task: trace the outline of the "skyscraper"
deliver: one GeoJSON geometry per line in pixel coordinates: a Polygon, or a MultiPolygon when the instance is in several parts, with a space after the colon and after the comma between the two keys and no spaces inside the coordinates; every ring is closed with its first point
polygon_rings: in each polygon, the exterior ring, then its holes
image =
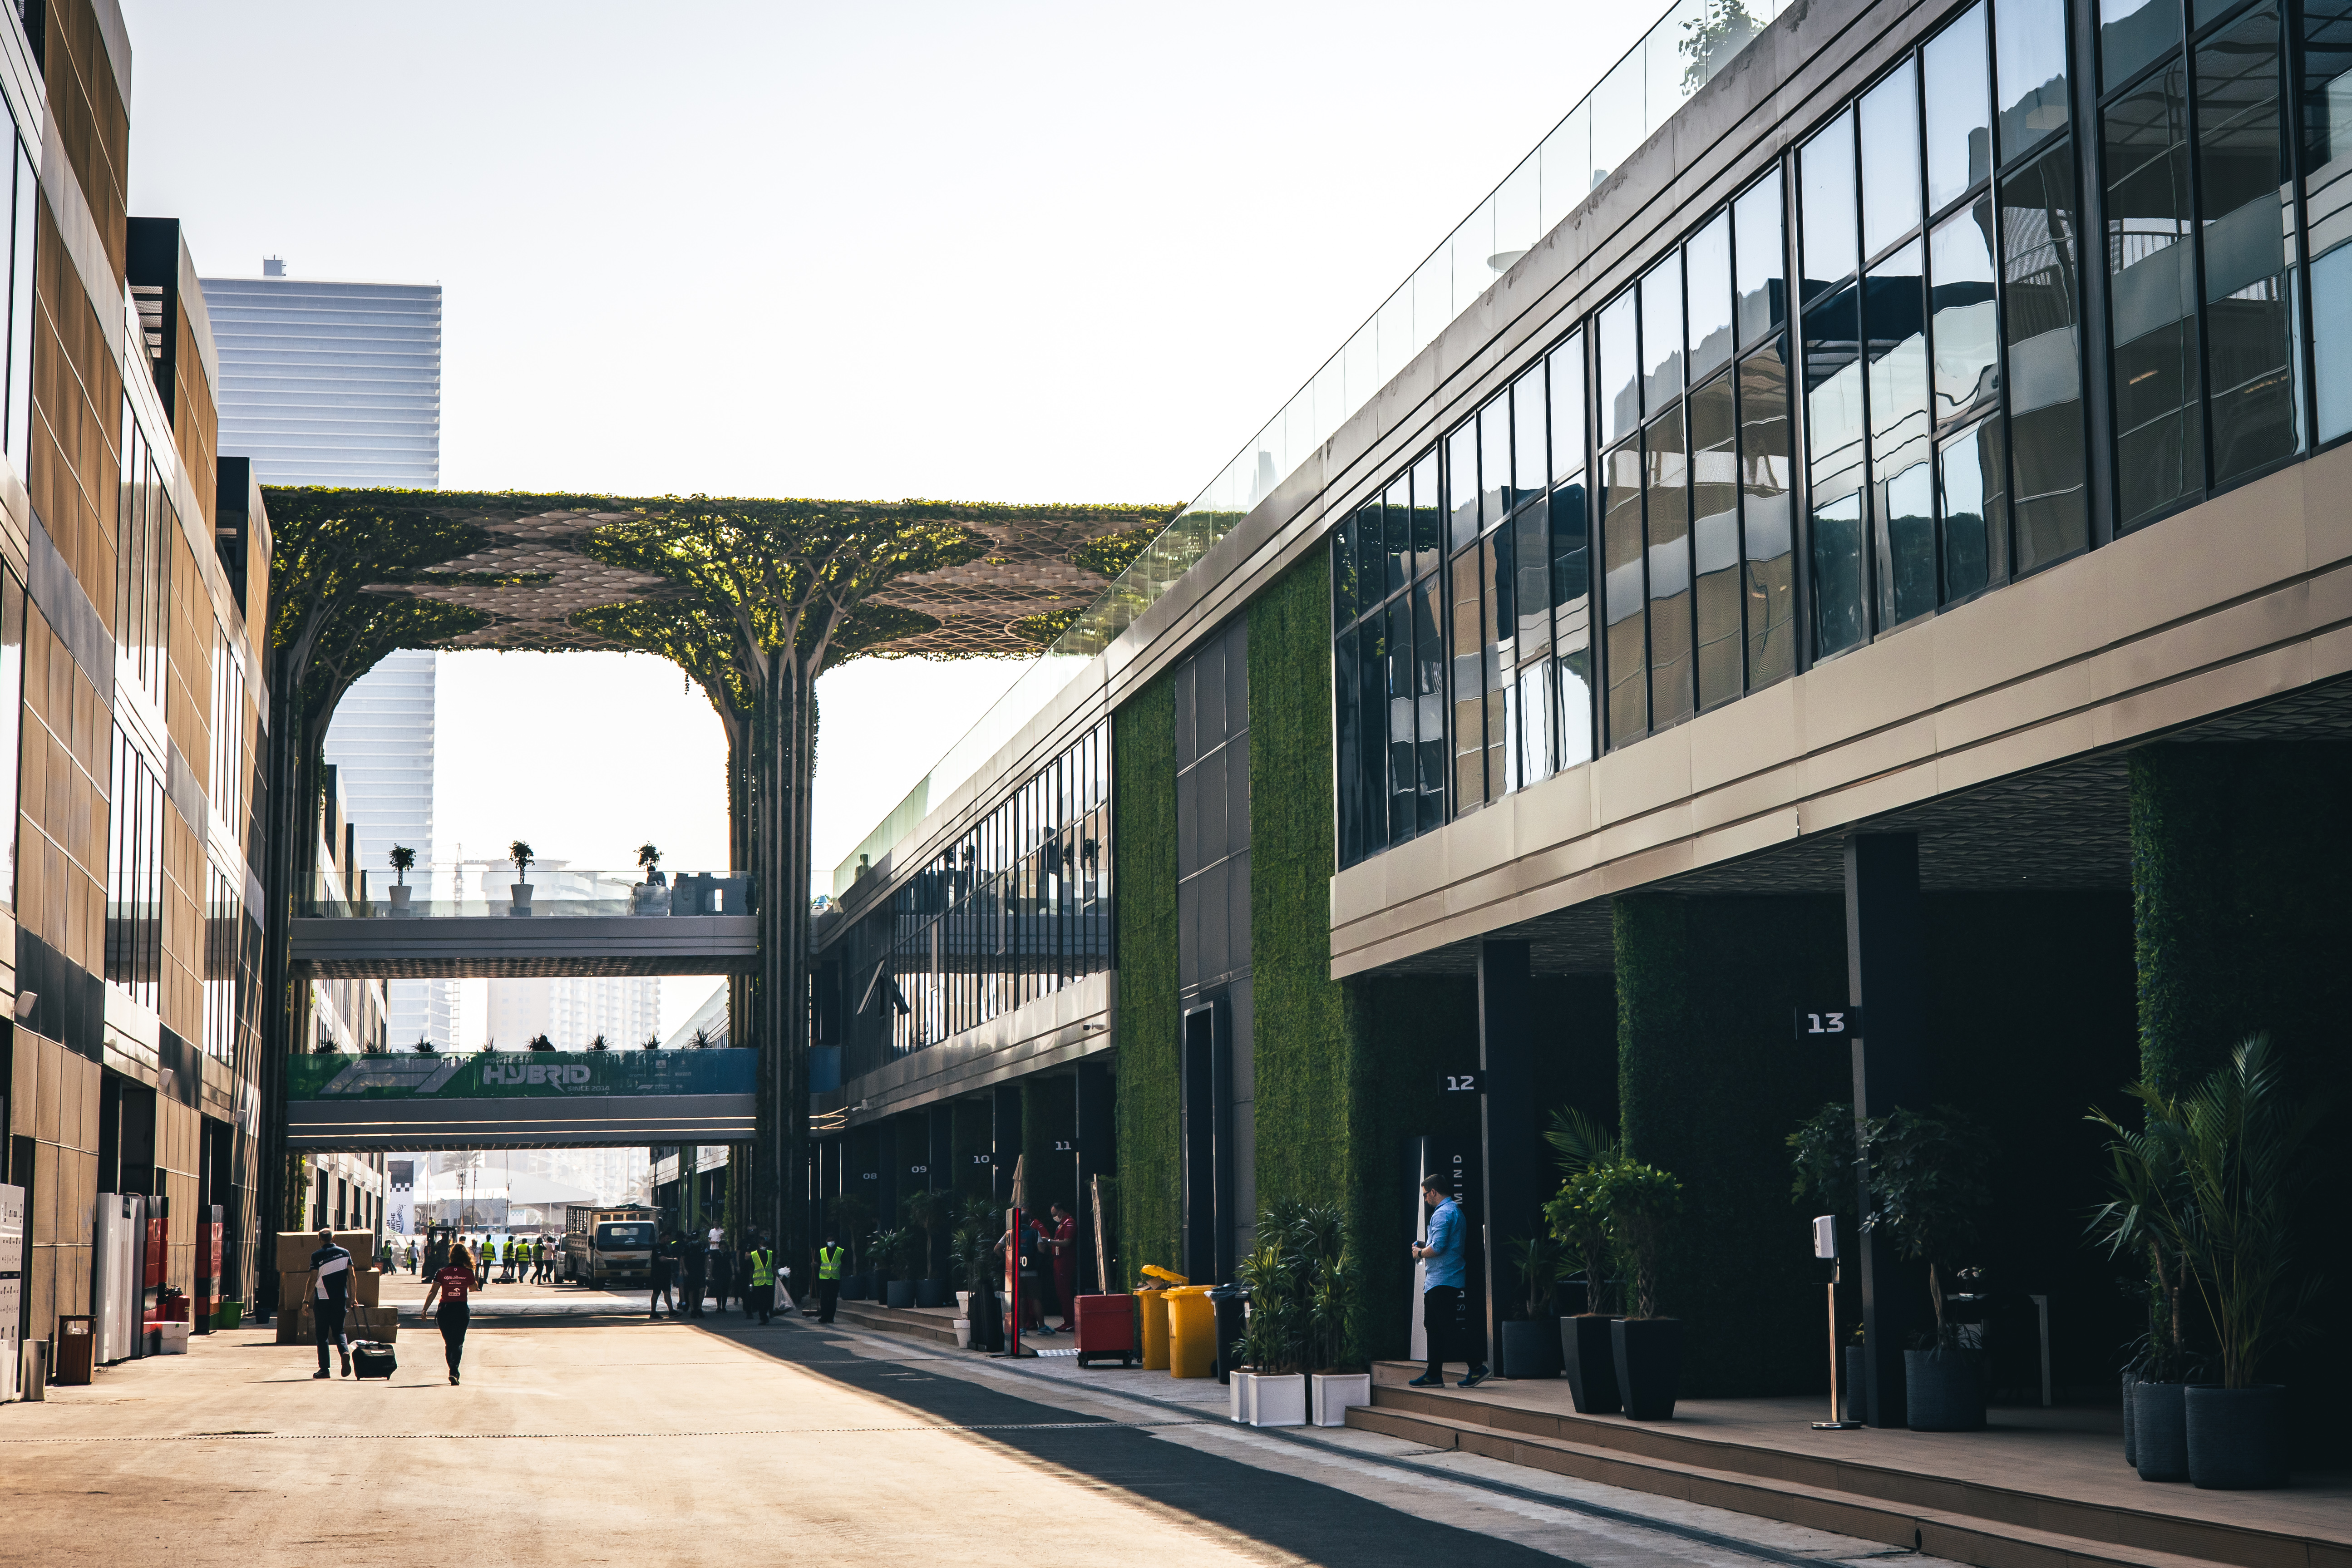
{"type": "MultiPolygon", "coordinates": [[[[439,474],[441,290],[438,285],[341,282],[288,278],[273,258],[261,278],[205,279],[221,363],[221,449],[249,454],[263,483],[438,488],[439,474]]],[[[342,699],[325,742],[326,758],[339,769],[351,817],[358,830],[359,861],[378,883],[389,876],[386,856],[395,843],[415,848],[422,864],[435,858],[434,780],[437,654],[407,649],[388,656],[342,699]]],[[[455,982],[394,979],[387,984],[388,1037],[397,1046],[428,1038],[442,1048],[455,1047],[455,982]]]]}
{"type": "Polygon", "coordinates": [[[658,1029],[661,980],[655,977],[571,977],[558,978],[530,977],[492,979],[487,983],[487,1030],[502,1049],[523,1049],[534,1037],[545,1035],[559,1050],[584,1050],[600,1036],[615,1050],[641,1046],[658,1029]]]}

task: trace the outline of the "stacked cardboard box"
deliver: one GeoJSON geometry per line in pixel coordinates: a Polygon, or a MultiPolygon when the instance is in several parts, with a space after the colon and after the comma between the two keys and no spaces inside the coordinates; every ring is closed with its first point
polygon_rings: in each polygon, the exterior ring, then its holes
{"type": "MultiPolygon", "coordinates": [[[[315,1338],[307,1296],[310,1258],[319,1246],[316,1232],[278,1232],[277,1257],[279,1282],[276,1343],[310,1345],[315,1338]]],[[[362,1231],[335,1231],[334,1242],[352,1253],[357,1273],[352,1284],[354,1307],[345,1324],[354,1338],[360,1337],[355,1318],[360,1310],[379,1310],[381,1276],[366,1271],[374,1241],[373,1233],[362,1231]]]]}
{"type": "MultiPolygon", "coordinates": [[[[366,1303],[356,1303],[347,1308],[344,1321],[346,1334],[353,1341],[367,1339],[395,1343],[398,1322],[396,1310],[366,1303]]],[[[278,1344],[313,1344],[315,1330],[310,1303],[289,1295],[281,1295],[281,1300],[295,1303],[281,1310],[278,1321],[278,1344]]],[[[281,1276],[281,1291],[299,1291],[305,1275],[281,1276]]]]}

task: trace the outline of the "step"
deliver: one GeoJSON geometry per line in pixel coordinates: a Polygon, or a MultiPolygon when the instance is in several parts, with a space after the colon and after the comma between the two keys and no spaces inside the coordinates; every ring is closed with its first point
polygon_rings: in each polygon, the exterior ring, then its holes
{"type": "Polygon", "coordinates": [[[930,1310],[893,1309],[869,1301],[838,1301],[835,1308],[836,1321],[873,1331],[897,1333],[953,1347],[957,1343],[952,1317],[941,1318],[930,1310]]]}
{"type": "MultiPolygon", "coordinates": [[[[1877,1499],[1785,1479],[1775,1480],[1559,1438],[1504,1431],[1488,1423],[1455,1419],[1380,1403],[1349,1410],[1347,1425],[1436,1448],[1471,1453],[1557,1474],[1879,1542],[1988,1568],[2193,1568],[2212,1559],[2106,1542],[1946,1510],[1904,1507],[1877,1499]]],[[[2266,1563],[2303,1565],[2302,1556],[2268,1559],[2266,1563]]]]}

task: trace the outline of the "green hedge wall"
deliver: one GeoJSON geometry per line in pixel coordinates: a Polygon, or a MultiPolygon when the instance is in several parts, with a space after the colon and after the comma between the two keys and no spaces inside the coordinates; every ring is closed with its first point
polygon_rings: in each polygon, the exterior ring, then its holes
{"type": "Polygon", "coordinates": [[[1165,675],[1146,687],[1113,714],[1114,961],[1117,966],[1117,1038],[1116,1110],[1119,1163],[1118,1234],[1129,1285],[1142,1263],[1180,1267],[1181,1185],[1173,678],[1165,675]]]}

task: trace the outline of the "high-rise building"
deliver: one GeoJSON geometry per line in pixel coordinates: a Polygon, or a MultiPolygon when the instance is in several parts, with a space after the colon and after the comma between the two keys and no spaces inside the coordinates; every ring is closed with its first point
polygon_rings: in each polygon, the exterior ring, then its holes
{"type": "MultiPolygon", "coordinates": [[[[262,277],[205,280],[223,369],[220,399],[224,448],[251,455],[257,479],[265,483],[436,488],[439,479],[441,290],[438,285],[325,281],[285,277],[282,262],[270,259],[262,277]]],[[[434,778],[437,654],[404,649],[386,657],[344,697],[326,737],[325,754],[339,770],[358,837],[359,864],[386,879],[389,850],[397,844],[415,849],[421,865],[435,859],[434,778]]],[[[388,1037],[403,1046],[425,1039],[444,1049],[455,1047],[455,982],[411,979],[388,983],[388,1037]]]]}
{"type": "Polygon", "coordinates": [[[501,1049],[522,1049],[535,1037],[544,1035],[558,1050],[585,1050],[600,1035],[614,1050],[640,1046],[658,1030],[661,981],[656,977],[494,978],[487,983],[487,1034],[501,1049]]]}

